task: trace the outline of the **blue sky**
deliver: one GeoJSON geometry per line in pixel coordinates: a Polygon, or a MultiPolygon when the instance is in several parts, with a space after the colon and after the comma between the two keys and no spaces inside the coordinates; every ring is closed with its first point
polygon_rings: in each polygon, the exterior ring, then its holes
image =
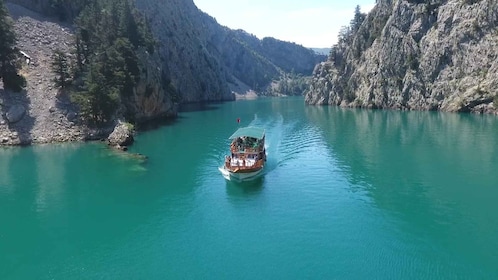
{"type": "Polygon", "coordinates": [[[260,38],[267,37],[273,37],[281,40],[293,42],[308,47],[328,48],[337,42],[337,35],[341,27],[348,24],[353,17],[355,5],[360,5],[362,12],[367,12],[374,6],[375,0],[357,0],[356,2],[343,0],[247,0],[193,0],[197,7],[215,18],[219,24],[226,26],[232,29],[242,29],[260,38]]]}

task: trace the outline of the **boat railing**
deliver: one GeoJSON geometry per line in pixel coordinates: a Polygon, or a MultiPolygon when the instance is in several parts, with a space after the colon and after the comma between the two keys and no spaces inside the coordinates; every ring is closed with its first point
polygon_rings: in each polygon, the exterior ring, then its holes
{"type": "Polygon", "coordinates": [[[252,169],[262,167],[264,163],[264,159],[255,159],[242,157],[238,158],[235,158],[227,157],[225,161],[225,167],[228,169],[236,169],[241,170],[252,169]]]}
{"type": "Polygon", "coordinates": [[[262,143],[253,144],[251,145],[242,143],[238,143],[235,141],[231,143],[230,148],[231,153],[239,153],[243,152],[248,153],[256,153],[261,151],[262,149],[263,151],[264,144],[262,143]]]}
{"type": "Polygon", "coordinates": [[[256,147],[258,148],[246,148],[248,147],[243,148],[235,147],[231,147],[230,151],[232,152],[230,153],[258,153],[262,151],[262,148],[256,147]]]}

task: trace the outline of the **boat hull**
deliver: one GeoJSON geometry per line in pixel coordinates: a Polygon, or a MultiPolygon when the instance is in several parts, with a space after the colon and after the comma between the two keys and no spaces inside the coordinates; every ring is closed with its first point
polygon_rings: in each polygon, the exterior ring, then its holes
{"type": "Polygon", "coordinates": [[[263,167],[260,168],[256,170],[250,171],[244,170],[244,172],[238,171],[239,172],[234,172],[230,170],[229,170],[223,166],[222,166],[218,168],[220,169],[219,170],[223,176],[226,180],[240,182],[253,180],[259,177],[263,172],[263,167]]]}

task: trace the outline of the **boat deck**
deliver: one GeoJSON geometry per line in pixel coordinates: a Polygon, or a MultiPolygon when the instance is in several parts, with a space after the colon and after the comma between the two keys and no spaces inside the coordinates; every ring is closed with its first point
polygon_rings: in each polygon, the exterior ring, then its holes
{"type": "Polygon", "coordinates": [[[233,167],[252,167],[256,164],[256,160],[254,159],[246,159],[236,158],[232,158],[230,162],[230,166],[233,167]]]}
{"type": "Polygon", "coordinates": [[[225,168],[233,172],[242,171],[248,171],[260,169],[264,164],[264,159],[246,158],[241,158],[233,157],[235,158],[227,157],[225,163],[225,168]]]}

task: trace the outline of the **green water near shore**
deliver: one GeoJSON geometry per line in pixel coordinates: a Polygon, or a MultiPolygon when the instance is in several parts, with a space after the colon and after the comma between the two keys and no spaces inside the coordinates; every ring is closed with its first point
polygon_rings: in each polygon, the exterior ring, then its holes
{"type": "Polygon", "coordinates": [[[498,279],[498,173],[498,117],[424,112],[374,111],[305,106],[302,98],[270,98],[208,105],[182,112],[177,121],[140,134],[131,151],[149,156],[145,162],[108,149],[99,143],[53,145],[0,149],[0,279],[389,279],[498,279]],[[266,128],[268,160],[264,176],[259,180],[241,185],[225,181],[217,169],[228,150],[228,137],[238,127],[236,118],[241,118],[241,125],[256,125],[266,128]]]}

